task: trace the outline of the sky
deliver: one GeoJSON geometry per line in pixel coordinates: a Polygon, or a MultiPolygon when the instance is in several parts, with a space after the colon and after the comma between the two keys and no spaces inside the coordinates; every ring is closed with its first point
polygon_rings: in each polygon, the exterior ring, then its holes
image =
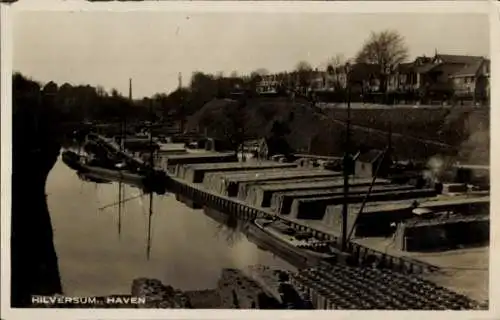
{"type": "Polygon", "coordinates": [[[397,30],[404,38],[409,51],[410,59],[420,55],[433,55],[436,50],[440,53],[489,56],[489,36],[488,17],[480,14],[410,14],[311,13],[221,12],[89,12],[26,11],[16,13],[13,17],[13,69],[42,82],[54,81],[60,83],[101,85],[108,91],[114,88],[127,95],[129,78],[133,79],[133,97],[139,98],[159,92],[168,93],[178,87],[178,73],[182,73],[182,84],[187,85],[194,70],[212,73],[222,72],[227,75],[236,70],[240,74],[247,74],[258,68],[264,68],[272,72],[291,70],[302,60],[308,61],[312,66],[323,66],[330,57],[340,54],[347,58],[354,57],[372,31],[379,32],[388,29],[397,30]]]}

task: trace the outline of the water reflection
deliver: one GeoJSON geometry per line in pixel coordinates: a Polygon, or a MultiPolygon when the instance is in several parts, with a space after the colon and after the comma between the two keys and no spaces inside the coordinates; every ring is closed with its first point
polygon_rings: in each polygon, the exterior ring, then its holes
{"type": "Polygon", "coordinates": [[[136,198],[127,201],[122,210],[120,239],[117,232],[118,206],[112,206],[118,199],[118,183],[100,184],[83,181],[59,159],[49,176],[46,188],[47,198],[54,229],[54,240],[59,259],[61,273],[65,294],[72,295],[103,295],[119,293],[129,293],[132,280],[139,277],[148,277],[160,279],[164,283],[185,290],[216,288],[222,268],[242,268],[251,264],[264,264],[288,269],[292,268],[289,264],[267,252],[260,249],[242,234],[246,225],[213,210],[191,209],[171,195],[154,197],[153,202],[151,260],[146,260],[147,230],[149,202],[148,196],[142,197],[139,189],[128,186],[124,188],[124,198],[136,198]]]}
{"type": "Polygon", "coordinates": [[[202,210],[204,214],[219,222],[216,228],[216,236],[224,239],[229,246],[233,246],[242,240],[242,237],[245,237],[244,234],[247,222],[236,219],[235,216],[228,215],[218,212],[215,210],[206,207],[202,210]],[[221,217],[217,219],[219,214],[221,217]]]}

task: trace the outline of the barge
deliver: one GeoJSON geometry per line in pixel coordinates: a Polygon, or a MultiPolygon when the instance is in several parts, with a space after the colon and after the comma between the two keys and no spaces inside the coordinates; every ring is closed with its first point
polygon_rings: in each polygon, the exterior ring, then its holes
{"type": "Polygon", "coordinates": [[[168,178],[164,171],[152,170],[144,172],[135,172],[127,170],[126,166],[120,163],[113,163],[112,167],[107,163],[100,167],[98,161],[94,164],[93,160],[88,160],[88,158],[69,150],[67,150],[62,153],[62,160],[68,167],[76,171],[79,176],[85,176],[95,180],[114,181],[126,183],[144,189],[146,193],[153,192],[160,194],[166,194],[168,178]]]}
{"type": "Polygon", "coordinates": [[[247,237],[252,241],[260,242],[274,249],[273,251],[281,253],[296,264],[312,266],[324,263],[346,263],[348,255],[335,248],[335,242],[317,239],[311,233],[298,231],[287,224],[287,222],[269,218],[257,218],[253,223],[249,224],[246,231],[247,237]]]}

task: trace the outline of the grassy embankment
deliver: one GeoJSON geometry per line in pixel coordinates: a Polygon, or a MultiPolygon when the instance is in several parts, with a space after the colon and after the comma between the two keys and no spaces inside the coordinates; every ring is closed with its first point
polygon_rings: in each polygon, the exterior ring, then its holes
{"type": "MultiPolygon", "coordinates": [[[[489,109],[475,109],[471,107],[433,108],[397,107],[392,109],[371,107],[351,109],[352,130],[350,147],[355,150],[363,146],[374,148],[385,148],[388,143],[388,132],[390,127],[393,133],[391,141],[397,157],[401,159],[425,160],[434,155],[450,155],[462,162],[481,164],[489,164],[489,109]]],[[[287,138],[296,151],[305,151],[322,155],[341,155],[344,149],[344,142],[346,111],[342,108],[324,110],[314,109],[306,102],[292,102],[286,98],[255,98],[247,102],[245,119],[247,134],[253,138],[269,135],[274,120],[288,121],[290,132],[287,138]]],[[[202,128],[225,114],[231,108],[235,108],[235,103],[228,100],[212,100],[188,120],[188,127],[194,128],[198,125],[202,128]]]]}

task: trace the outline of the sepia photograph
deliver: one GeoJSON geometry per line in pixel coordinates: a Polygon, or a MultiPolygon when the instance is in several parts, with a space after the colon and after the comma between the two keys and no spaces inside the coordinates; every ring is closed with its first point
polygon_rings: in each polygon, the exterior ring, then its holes
{"type": "MultiPolygon", "coordinates": [[[[240,11],[86,11],[10,10],[12,69],[1,68],[11,87],[11,107],[12,139],[10,237],[10,308],[177,309],[369,310],[489,310],[490,192],[490,34],[488,13],[403,12],[399,13],[240,11]]],[[[7,181],[2,167],[2,185],[7,181]]]]}

